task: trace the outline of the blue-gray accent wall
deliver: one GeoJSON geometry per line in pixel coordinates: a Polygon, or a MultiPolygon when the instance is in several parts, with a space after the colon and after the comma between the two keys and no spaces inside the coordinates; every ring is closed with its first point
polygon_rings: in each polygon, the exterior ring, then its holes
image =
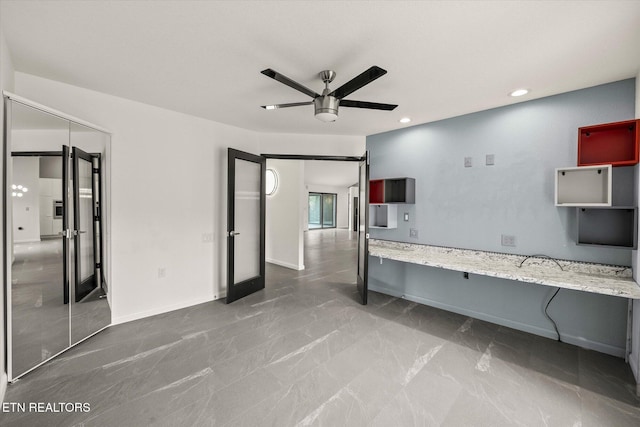
{"type": "MultiPolygon", "coordinates": [[[[416,204],[398,206],[398,228],[393,230],[370,229],[371,238],[520,254],[545,254],[556,258],[631,266],[631,249],[576,246],[576,209],[554,206],[554,170],[559,167],[576,166],[578,127],[632,119],[635,115],[635,79],[621,81],[366,137],[371,160],[371,179],[402,177],[416,178],[416,204]],[[501,246],[502,234],[515,236],[516,247],[501,246]],[[494,155],[495,165],[484,165],[487,154],[494,155]],[[418,238],[409,237],[409,228],[418,229],[418,238]],[[472,157],[472,167],[465,167],[464,157],[472,157]],[[404,212],[409,213],[409,222],[403,220],[404,212]]],[[[543,304],[552,288],[472,275],[467,281],[460,273],[387,261],[380,265],[378,258],[370,260],[370,288],[531,332],[551,337],[556,333],[542,311],[543,304]]],[[[613,354],[624,355],[627,299],[562,290],[548,310],[558,318],[559,329],[566,341],[613,354]]],[[[619,203],[633,204],[633,188],[616,186],[614,197],[619,203]]],[[[618,176],[633,175],[638,167],[614,168],[614,186],[618,176]]]]}

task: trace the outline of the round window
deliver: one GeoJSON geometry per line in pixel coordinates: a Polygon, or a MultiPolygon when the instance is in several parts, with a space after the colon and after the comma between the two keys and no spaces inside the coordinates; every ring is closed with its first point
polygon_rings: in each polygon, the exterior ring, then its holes
{"type": "Polygon", "coordinates": [[[278,186],[278,177],[276,172],[272,169],[267,169],[266,172],[266,195],[270,195],[274,194],[278,186]]]}

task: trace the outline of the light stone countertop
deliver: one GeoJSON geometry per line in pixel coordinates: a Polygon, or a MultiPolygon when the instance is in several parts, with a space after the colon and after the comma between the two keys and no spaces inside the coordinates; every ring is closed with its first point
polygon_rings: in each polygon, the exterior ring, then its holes
{"type": "Polygon", "coordinates": [[[555,260],[541,256],[528,256],[463,249],[370,239],[369,244],[369,255],[386,259],[470,273],[555,287],[635,299],[640,299],[640,286],[633,280],[631,268],[627,267],[562,260],[555,260]]]}

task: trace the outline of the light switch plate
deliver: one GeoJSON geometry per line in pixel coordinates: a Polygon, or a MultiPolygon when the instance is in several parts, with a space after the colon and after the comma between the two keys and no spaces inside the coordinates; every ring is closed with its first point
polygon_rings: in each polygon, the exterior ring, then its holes
{"type": "Polygon", "coordinates": [[[487,154],[486,157],[486,164],[487,166],[494,165],[495,163],[495,158],[494,154],[487,154]]]}
{"type": "Polygon", "coordinates": [[[409,213],[404,213],[404,221],[407,222],[409,221],[409,213]]]}
{"type": "Polygon", "coordinates": [[[467,167],[472,167],[472,157],[465,157],[464,160],[464,166],[467,167]]]}

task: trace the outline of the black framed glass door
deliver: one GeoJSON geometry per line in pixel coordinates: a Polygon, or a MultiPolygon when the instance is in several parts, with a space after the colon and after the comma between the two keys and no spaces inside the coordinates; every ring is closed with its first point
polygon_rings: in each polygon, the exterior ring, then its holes
{"type": "Polygon", "coordinates": [[[98,287],[98,282],[96,274],[97,258],[98,253],[94,219],[96,216],[94,210],[96,204],[94,186],[93,157],[89,154],[74,146],[72,151],[73,161],[74,222],[75,258],[75,276],[74,285],[75,302],[79,302],[98,287]]]}
{"type": "Polygon", "coordinates": [[[228,196],[227,235],[228,277],[226,302],[229,303],[255,292],[265,287],[265,220],[266,198],[264,187],[266,171],[266,158],[229,148],[228,153],[228,196]]]}
{"type": "Polygon", "coordinates": [[[366,152],[359,166],[358,227],[357,237],[358,239],[358,254],[357,277],[357,288],[363,305],[367,305],[368,289],[368,241],[369,237],[368,222],[369,179],[369,167],[368,152],[366,152]]]}

